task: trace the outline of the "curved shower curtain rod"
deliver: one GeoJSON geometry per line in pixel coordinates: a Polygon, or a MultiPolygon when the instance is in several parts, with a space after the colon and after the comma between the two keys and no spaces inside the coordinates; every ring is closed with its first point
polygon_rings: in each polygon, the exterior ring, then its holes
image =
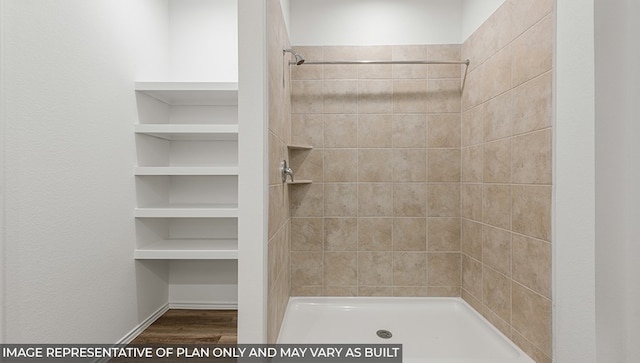
{"type": "Polygon", "coordinates": [[[422,64],[435,65],[441,64],[442,65],[465,65],[464,75],[461,84],[461,89],[463,91],[468,71],[468,68],[470,64],[470,60],[468,59],[461,61],[440,61],[436,60],[432,61],[415,60],[409,61],[386,61],[368,60],[348,61],[344,60],[328,61],[308,61],[300,54],[290,49],[284,49],[282,53],[290,53],[294,55],[297,61],[290,61],[288,65],[359,65],[363,64],[386,65],[398,64],[411,65],[418,65],[422,64]]]}

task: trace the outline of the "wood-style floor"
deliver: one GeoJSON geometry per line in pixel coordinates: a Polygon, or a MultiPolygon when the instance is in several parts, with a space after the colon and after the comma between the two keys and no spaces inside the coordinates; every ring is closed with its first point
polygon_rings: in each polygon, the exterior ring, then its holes
{"type": "Polygon", "coordinates": [[[170,309],[153,323],[129,344],[237,344],[237,311],[233,310],[192,310],[170,309]]]}

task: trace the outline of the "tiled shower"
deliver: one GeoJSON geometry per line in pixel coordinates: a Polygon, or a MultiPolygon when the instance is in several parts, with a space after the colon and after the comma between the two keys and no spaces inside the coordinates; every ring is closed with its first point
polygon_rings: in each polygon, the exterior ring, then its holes
{"type": "Polygon", "coordinates": [[[461,296],[538,362],[551,362],[551,178],[552,0],[508,0],[463,44],[435,45],[341,46],[294,47],[309,60],[472,60],[462,93],[460,89],[465,66],[453,65],[313,65],[289,66],[281,51],[289,45],[278,1],[270,1],[270,165],[287,158],[298,178],[312,180],[311,184],[283,185],[273,170],[270,177],[269,280],[269,337],[274,341],[289,296],[461,296]],[[288,150],[286,145],[309,145],[312,150],[288,150]]]}

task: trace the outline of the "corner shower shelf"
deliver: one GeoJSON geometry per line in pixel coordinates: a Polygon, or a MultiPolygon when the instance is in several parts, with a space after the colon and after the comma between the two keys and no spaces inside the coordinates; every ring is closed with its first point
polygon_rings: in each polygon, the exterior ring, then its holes
{"type": "Polygon", "coordinates": [[[304,145],[287,145],[288,150],[312,150],[313,148],[312,146],[304,145]]]}
{"type": "Polygon", "coordinates": [[[238,140],[238,125],[226,124],[137,124],[135,127],[135,133],[148,135],[172,141],[234,141],[238,140]]]}
{"type": "Polygon", "coordinates": [[[135,82],[135,91],[143,92],[150,96],[170,105],[211,105],[215,106],[232,105],[237,105],[238,84],[230,82],[135,82]]]}
{"type": "Polygon", "coordinates": [[[287,182],[288,185],[297,185],[308,184],[312,184],[312,180],[296,180],[292,182],[290,181],[287,182]]]}
{"type": "Polygon", "coordinates": [[[135,175],[164,176],[237,176],[239,172],[239,168],[236,166],[216,166],[214,167],[198,166],[189,167],[185,166],[139,166],[134,169],[135,175]]]}
{"type": "Polygon", "coordinates": [[[238,218],[238,209],[237,205],[227,204],[217,204],[215,205],[172,205],[153,207],[139,207],[134,209],[134,216],[137,218],[238,218]]]}
{"type": "Polygon", "coordinates": [[[202,260],[221,259],[238,259],[237,239],[167,239],[154,242],[150,244],[137,248],[134,253],[134,259],[198,259],[202,260]]]}

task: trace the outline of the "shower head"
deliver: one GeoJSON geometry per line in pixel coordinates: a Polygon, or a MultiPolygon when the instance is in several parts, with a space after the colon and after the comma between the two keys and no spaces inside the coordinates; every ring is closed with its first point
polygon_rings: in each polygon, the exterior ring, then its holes
{"type": "Polygon", "coordinates": [[[294,64],[299,65],[303,64],[305,61],[304,57],[296,52],[292,49],[285,49],[284,48],[283,53],[291,53],[295,58],[295,62],[290,62],[290,64],[294,64]]]}

